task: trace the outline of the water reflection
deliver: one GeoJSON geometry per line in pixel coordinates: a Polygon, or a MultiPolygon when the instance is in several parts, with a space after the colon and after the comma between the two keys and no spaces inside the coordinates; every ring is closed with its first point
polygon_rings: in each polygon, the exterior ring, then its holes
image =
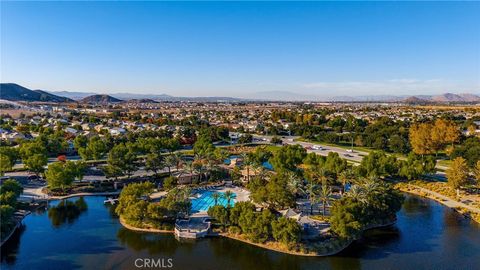
{"type": "Polygon", "coordinates": [[[133,250],[137,252],[145,250],[151,255],[158,254],[167,254],[171,255],[175,253],[177,248],[179,244],[175,238],[168,235],[157,234],[149,233],[137,232],[126,229],[122,227],[118,230],[117,237],[121,244],[128,247],[133,250]]]}
{"type": "Polygon", "coordinates": [[[237,241],[224,238],[208,238],[195,241],[177,241],[172,234],[163,234],[136,232],[128,230],[122,227],[113,211],[114,207],[103,204],[104,197],[73,198],[65,201],[52,202],[53,207],[46,212],[39,211],[28,216],[24,221],[26,228],[14,236],[2,249],[1,269],[70,269],[74,268],[93,269],[133,269],[135,258],[174,258],[174,269],[333,269],[477,269],[480,256],[480,228],[456,213],[442,205],[432,201],[408,195],[395,225],[387,228],[371,230],[365,233],[362,238],[338,255],[324,258],[292,256],[266,250],[237,241]]]}
{"type": "Polygon", "coordinates": [[[58,228],[65,224],[71,224],[77,220],[82,213],[88,209],[87,203],[86,203],[84,198],[80,197],[75,201],[73,202],[69,200],[63,200],[59,202],[56,206],[51,206],[48,210],[48,216],[54,228],[58,228]]]}
{"type": "Polygon", "coordinates": [[[26,231],[26,227],[23,223],[14,233],[7,242],[2,245],[1,250],[0,257],[1,255],[1,262],[4,263],[4,262],[9,265],[14,265],[16,261],[16,255],[18,252],[20,245],[20,241],[22,234],[26,231]]]}

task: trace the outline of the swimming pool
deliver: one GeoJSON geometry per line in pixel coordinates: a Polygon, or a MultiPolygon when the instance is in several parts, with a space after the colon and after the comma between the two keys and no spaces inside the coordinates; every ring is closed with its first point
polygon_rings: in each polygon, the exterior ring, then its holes
{"type": "MultiPolygon", "coordinates": [[[[241,156],[237,155],[233,155],[224,160],[224,164],[229,165],[231,164],[232,159],[242,158],[241,156]]],[[[262,163],[262,166],[268,170],[272,171],[273,170],[273,166],[272,165],[269,161],[266,161],[262,163]]]]}
{"type": "MultiPolygon", "coordinates": [[[[217,205],[220,205],[227,206],[227,200],[223,197],[224,193],[225,192],[209,191],[197,191],[197,198],[191,200],[192,205],[191,208],[192,213],[199,212],[207,211],[210,207],[215,205],[215,201],[212,196],[215,193],[220,193],[221,197],[217,200],[217,205]]],[[[235,202],[234,201],[236,197],[236,193],[233,193],[232,200],[231,198],[229,206],[233,206],[235,202]]]]}

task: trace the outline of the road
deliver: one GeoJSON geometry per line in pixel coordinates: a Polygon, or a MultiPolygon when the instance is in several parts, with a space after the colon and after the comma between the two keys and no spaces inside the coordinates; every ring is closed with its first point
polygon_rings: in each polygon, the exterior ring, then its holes
{"type": "MultiPolygon", "coordinates": [[[[296,140],[301,137],[297,136],[285,136],[281,137],[283,144],[296,145],[301,145],[302,147],[307,149],[307,153],[315,153],[323,156],[327,156],[330,152],[334,152],[339,154],[342,158],[346,159],[355,163],[360,163],[363,157],[369,154],[366,152],[356,150],[352,152],[347,151],[347,149],[342,148],[338,147],[325,145],[318,143],[313,143],[300,141],[296,140]]],[[[268,136],[254,135],[254,139],[261,141],[265,141],[264,138],[269,142],[273,136],[268,136]]]]}
{"type": "MultiPolygon", "coordinates": [[[[362,161],[363,157],[368,155],[368,152],[355,150],[351,152],[346,149],[339,147],[331,146],[319,143],[312,143],[308,142],[298,141],[299,136],[283,136],[281,138],[283,144],[296,145],[300,145],[305,148],[307,148],[307,153],[315,153],[323,156],[327,156],[331,152],[338,153],[340,157],[352,162],[354,166],[358,165],[362,161]]],[[[445,173],[441,171],[437,171],[436,173],[427,177],[433,180],[440,181],[446,181],[445,173]]],[[[259,135],[253,135],[254,140],[261,141],[270,141],[273,136],[259,135]]],[[[438,165],[437,164],[436,169],[445,171],[448,167],[438,165]]]]}

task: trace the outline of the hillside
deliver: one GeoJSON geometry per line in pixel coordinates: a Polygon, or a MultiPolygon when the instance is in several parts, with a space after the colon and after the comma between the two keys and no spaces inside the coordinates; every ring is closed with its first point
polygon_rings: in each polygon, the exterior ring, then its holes
{"type": "Polygon", "coordinates": [[[446,94],[429,96],[427,95],[422,95],[412,96],[404,100],[405,103],[413,104],[436,103],[455,103],[476,102],[480,102],[480,97],[476,95],[472,94],[462,94],[444,93],[446,94]]]}
{"type": "Polygon", "coordinates": [[[40,90],[32,90],[17,84],[13,83],[0,83],[0,98],[3,99],[13,101],[41,102],[70,102],[74,100],[68,98],[56,95],[40,90]]]}
{"type": "Polygon", "coordinates": [[[97,94],[99,95],[94,95],[88,96],[80,100],[80,102],[84,103],[99,104],[117,103],[123,101],[121,100],[108,95],[101,95],[97,94]]]}

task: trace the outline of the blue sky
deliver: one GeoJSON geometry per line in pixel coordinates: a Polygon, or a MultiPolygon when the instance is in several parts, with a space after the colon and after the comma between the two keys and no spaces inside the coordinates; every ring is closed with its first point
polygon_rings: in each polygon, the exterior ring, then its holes
{"type": "Polygon", "coordinates": [[[330,96],[346,95],[417,94],[480,92],[480,2],[472,2],[234,2],[185,3],[169,2],[1,2],[1,82],[17,82],[33,89],[60,90],[110,93],[125,92],[180,95],[185,96],[210,96],[215,95],[248,97],[251,93],[267,91],[287,91],[305,95],[330,96]]]}

